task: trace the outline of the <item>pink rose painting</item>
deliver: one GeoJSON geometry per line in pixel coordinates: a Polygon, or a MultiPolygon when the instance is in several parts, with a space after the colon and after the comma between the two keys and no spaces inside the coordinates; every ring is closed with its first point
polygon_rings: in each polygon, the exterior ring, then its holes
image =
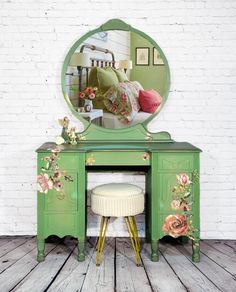
{"type": "Polygon", "coordinates": [[[165,222],[162,228],[162,229],[164,233],[168,233],[170,236],[175,237],[187,235],[188,231],[188,223],[187,219],[185,215],[181,215],[175,214],[177,215],[170,215],[166,217],[165,222]]]}
{"type": "Polygon", "coordinates": [[[176,175],[176,177],[179,183],[183,186],[185,186],[191,183],[191,182],[188,175],[184,173],[179,173],[181,174],[176,175]]]}
{"type": "Polygon", "coordinates": [[[176,177],[178,184],[174,186],[172,191],[173,193],[173,199],[171,202],[171,207],[174,212],[166,217],[162,229],[165,234],[173,237],[184,236],[188,236],[193,239],[193,235],[196,230],[192,224],[193,223],[190,219],[192,215],[191,212],[192,199],[191,197],[192,193],[191,186],[192,183],[189,177],[186,173],[181,173],[176,175],[176,177]]]}
{"type": "Polygon", "coordinates": [[[42,173],[38,175],[37,179],[39,192],[47,194],[48,192],[48,190],[53,188],[53,182],[49,177],[49,175],[45,173],[42,173]]]}
{"type": "Polygon", "coordinates": [[[181,202],[178,200],[174,200],[171,202],[171,206],[173,210],[179,210],[181,207],[181,202]]]}

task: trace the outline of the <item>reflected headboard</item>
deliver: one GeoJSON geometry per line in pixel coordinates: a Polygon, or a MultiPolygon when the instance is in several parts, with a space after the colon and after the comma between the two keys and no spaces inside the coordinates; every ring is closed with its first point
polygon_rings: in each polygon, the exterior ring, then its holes
{"type": "Polygon", "coordinates": [[[85,48],[89,49],[93,51],[97,51],[102,52],[106,54],[111,54],[112,58],[110,61],[105,59],[99,58],[90,58],[91,60],[91,66],[104,67],[104,65],[106,66],[115,67],[115,57],[113,52],[107,49],[102,48],[94,45],[89,44],[85,44],[81,46],[80,53],[82,53],[83,52],[85,48]]]}
{"type": "MultiPolygon", "coordinates": [[[[104,48],[89,44],[83,44],[80,49],[80,53],[83,53],[84,49],[89,49],[93,51],[96,51],[111,55],[111,60],[109,60],[101,58],[91,57],[91,67],[111,67],[115,68],[115,58],[114,53],[110,50],[104,48]]],[[[86,78],[84,83],[81,79],[81,81],[79,85],[80,90],[81,89],[83,84],[87,86],[88,86],[89,73],[89,69],[91,68],[86,67],[86,78]]],[[[82,77],[83,79],[83,76],[82,77]]]]}

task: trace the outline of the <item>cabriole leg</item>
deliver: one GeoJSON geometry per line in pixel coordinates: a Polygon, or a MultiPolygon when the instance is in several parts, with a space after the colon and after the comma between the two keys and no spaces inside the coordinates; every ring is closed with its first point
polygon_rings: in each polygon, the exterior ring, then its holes
{"type": "Polygon", "coordinates": [[[37,238],[37,251],[38,249],[37,260],[39,262],[41,262],[45,260],[45,239],[43,239],[37,238]]]}
{"type": "Polygon", "coordinates": [[[85,260],[85,241],[84,237],[83,239],[78,238],[78,258],[77,256],[78,261],[80,261],[81,262],[85,260]]]}
{"type": "Polygon", "coordinates": [[[156,262],[160,261],[159,260],[159,255],[158,250],[159,244],[159,240],[152,240],[151,243],[151,261],[156,262]]]}
{"type": "Polygon", "coordinates": [[[196,239],[192,240],[192,258],[193,262],[200,262],[200,239],[196,239]]]}

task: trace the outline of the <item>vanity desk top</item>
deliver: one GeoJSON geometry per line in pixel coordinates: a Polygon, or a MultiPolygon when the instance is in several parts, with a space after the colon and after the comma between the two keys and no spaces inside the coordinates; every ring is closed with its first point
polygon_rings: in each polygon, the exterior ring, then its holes
{"type": "MultiPolygon", "coordinates": [[[[144,141],[124,141],[120,142],[110,141],[93,141],[95,142],[90,141],[84,142],[86,141],[82,141],[75,145],[63,145],[61,152],[80,152],[103,151],[107,150],[128,151],[137,151],[139,150],[149,152],[182,152],[180,151],[189,152],[187,151],[194,152],[201,152],[201,150],[195,146],[189,143],[185,142],[180,142],[170,141],[166,142],[154,141],[150,142],[144,141]]],[[[57,146],[54,142],[47,142],[37,149],[36,152],[49,152],[57,146]]]]}

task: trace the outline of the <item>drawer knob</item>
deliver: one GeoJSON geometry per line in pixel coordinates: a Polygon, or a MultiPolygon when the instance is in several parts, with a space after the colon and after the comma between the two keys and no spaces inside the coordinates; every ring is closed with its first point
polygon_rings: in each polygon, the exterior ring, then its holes
{"type": "Polygon", "coordinates": [[[146,161],[150,159],[150,157],[149,153],[145,152],[142,156],[142,158],[145,162],[146,161]]]}

